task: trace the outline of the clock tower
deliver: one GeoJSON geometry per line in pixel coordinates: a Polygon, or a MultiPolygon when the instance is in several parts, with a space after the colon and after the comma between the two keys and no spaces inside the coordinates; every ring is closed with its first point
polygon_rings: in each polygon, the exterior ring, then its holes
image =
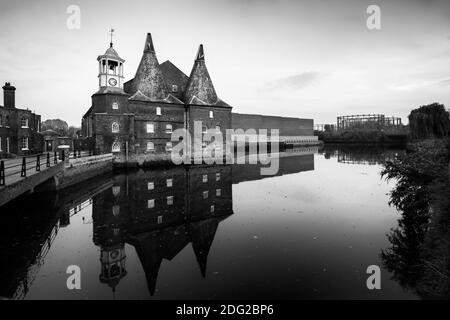
{"type": "Polygon", "coordinates": [[[111,91],[119,91],[123,92],[124,77],[123,72],[123,64],[125,60],[121,58],[113,48],[112,37],[113,30],[111,30],[111,38],[110,47],[106,50],[105,54],[98,56],[99,68],[99,83],[100,91],[110,90],[111,91]]]}

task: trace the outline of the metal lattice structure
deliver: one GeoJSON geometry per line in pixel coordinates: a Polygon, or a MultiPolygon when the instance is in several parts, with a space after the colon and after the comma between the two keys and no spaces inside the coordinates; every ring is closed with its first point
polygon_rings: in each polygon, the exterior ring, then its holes
{"type": "Polygon", "coordinates": [[[369,114],[365,115],[355,115],[341,116],[337,117],[337,131],[348,130],[379,130],[387,128],[396,127],[402,126],[402,122],[401,118],[397,117],[387,117],[382,114],[369,114]]]}

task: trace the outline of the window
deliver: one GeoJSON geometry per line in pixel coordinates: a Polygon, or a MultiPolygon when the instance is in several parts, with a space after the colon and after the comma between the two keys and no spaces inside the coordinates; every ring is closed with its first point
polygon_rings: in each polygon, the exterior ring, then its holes
{"type": "Polygon", "coordinates": [[[202,179],[203,183],[206,183],[208,181],[208,177],[205,173],[205,175],[203,175],[202,179]]]}
{"type": "Polygon", "coordinates": [[[115,197],[117,197],[117,196],[120,192],[121,189],[120,186],[113,186],[112,188],[112,192],[115,197]]]}
{"type": "Polygon", "coordinates": [[[28,137],[22,137],[21,144],[22,142],[22,150],[28,150],[28,137]]]}
{"type": "Polygon", "coordinates": [[[10,141],[8,136],[6,139],[6,152],[9,153],[10,151],[9,147],[9,143],[10,141]]]}
{"type": "Polygon", "coordinates": [[[172,92],[178,92],[178,86],[176,85],[172,85],[172,92]]]}
{"type": "Polygon", "coordinates": [[[118,123],[117,122],[113,122],[112,125],[112,132],[114,133],[118,133],[120,131],[120,127],[118,123]]]}
{"type": "Polygon", "coordinates": [[[173,198],[175,197],[171,196],[168,196],[167,199],[167,205],[173,205],[173,198]]]}
{"type": "Polygon", "coordinates": [[[172,187],[173,185],[173,180],[171,179],[167,179],[166,182],[166,186],[168,187],[172,187]]]}
{"type": "Polygon", "coordinates": [[[113,102],[112,105],[112,109],[114,110],[118,110],[119,108],[119,104],[117,102],[113,102]]]}
{"type": "Polygon", "coordinates": [[[203,191],[203,199],[207,199],[209,195],[209,192],[207,191],[203,191]]]}
{"type": "Polygon", "coordinates": [[[148,190],[154,190],[154,182],[148,182],[148,185],[147,186],[148,190]]]}
{"type": "Polygon", "coordinates": [[[154,143],[149,141],[147,143],[147,151],[153,151],[155,150],[154,145],[154,143]]]}
{"type": "Polygon", "coordinates": [[[209,118],[212,118],[210,119],[214,118],[214,114],[213,111],[209,111],[209,118]]]}
{"type": "Polygon", "coordinates": [[[214,213],[215,209],[215,207],[216,206],[212,205],[210,207],[210,212],[213,213],[214,213]]]}
{"type": "Polygon", "coordinates": [[[113,154],[115,152],[120,152],[120,143],[116,141],[116,143],[115,141],[112,145],[112,150],[113,154]]]}
{"type": "Polygon", "coordinates": [[[157,223],[160,224],[162,223],[163,219],[163,217],[162,216],[158,216],[157,219],[157,223]]]}
{"type": "Polygon", "coordinates": [[[207,129],[208,129],[206,125],[203,125],[202,128],[202,133],[205,134],[207,133],[207,129]]]}
{"type": "Polygon", "coordinates": [[[10,123],[9,120],[9,116],[6,116],[5,121],[5,127],[9,128],[10,123]]]}
{"type": "Polygon", "coordinates": [[[147,133],[154,133],[154,124],[152,123],[147,123],[146,128],[147,133]]]}
{"type": "Polygon", "coordinates": [[[148,208],[150,209],[155,207],[155,200],[153,199],[149,199],[151,200],[148,200],[147,204],[147,208],[148,208]]]}
{"type": "Polygon", "coordinates": [[[172,142],[166,142],[166,151],[172,151],[172,142]]]}
{"type": "Polygon", "coordinates": [[[120,212],[120,206],[118,205],[114,205],[112,208],[112,212],[113,216],[118,216],[120,212]]]}
{"type": "Polygon", "coordinates": [[[216,173],[216,181],[219,181],[221,176],[220,177],[220,173],[216,173]]]}
{"type": "Polygon", "coordinates": [[[220,131],[220,126],[216,126],[216,132],[220,132],[221,130],[220,131]]]}
{"type": "Polygon", "coordinates": [[[216,189],[216,197],[220,197],[221,195],[221,189],[216,189]]]}
{"type": "Polygon", "coordinates": [[[21,121],[21,127],[24,128],[28,128],[28,119],[26,118],[22,118],[21,121]]]}
{"type": "Polygon", "coordinates": [[[161,115],[161,107],[157,107],[156,110],[156,115],[161,115]]]}
{"type": "Polygon", "coordinates": [[[171,134],[172,132],[172,125],[171,124],[167,124],[166,127],[166,133],[167,133],[171,134]]]}

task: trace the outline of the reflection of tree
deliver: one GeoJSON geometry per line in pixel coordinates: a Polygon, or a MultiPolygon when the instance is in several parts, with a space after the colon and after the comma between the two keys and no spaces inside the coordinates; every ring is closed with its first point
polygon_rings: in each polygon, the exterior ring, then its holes
{"type": "Polygon", "coordinates": [[[405,288],[411,289],[423,298],[440,298],[449,297],[450,291],[450,234],[449,225],[450,201],[448,197],[450,189],[448,166],[449,160],[449,148],[440,141],[419,143],[414,151],[386,163],[382,175],[389,179],[397,180],[396,186],[390,195],[390,204],[394,205],[402,214],[398,227],[392,230],[388,237],[391,247],[380,254],[387,269],[393,273],[393,277],[405,288]]]}

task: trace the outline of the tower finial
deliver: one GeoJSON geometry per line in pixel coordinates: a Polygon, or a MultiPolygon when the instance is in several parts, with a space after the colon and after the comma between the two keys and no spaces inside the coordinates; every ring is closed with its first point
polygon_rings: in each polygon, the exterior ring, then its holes
{"type": "Polygon", "coordinates": [[[150,52],[154,53],[155,52],[153,43],[151,33],[147,33],[146,41],[145,45],[144,52],[150,52]]]}
{"type": "Polygon", "coordinates": [[[110,36],[110,47],[113,47],[113,38],[115,30],[112,28],[111,28],[109,32],[110,36]]]}
{"type": "Polygon", "coordinates": [[[199,48],[197,54],[196,60],[204,60],[204,54],[203,45],[201,44],[200,43],[199,48]]]}

